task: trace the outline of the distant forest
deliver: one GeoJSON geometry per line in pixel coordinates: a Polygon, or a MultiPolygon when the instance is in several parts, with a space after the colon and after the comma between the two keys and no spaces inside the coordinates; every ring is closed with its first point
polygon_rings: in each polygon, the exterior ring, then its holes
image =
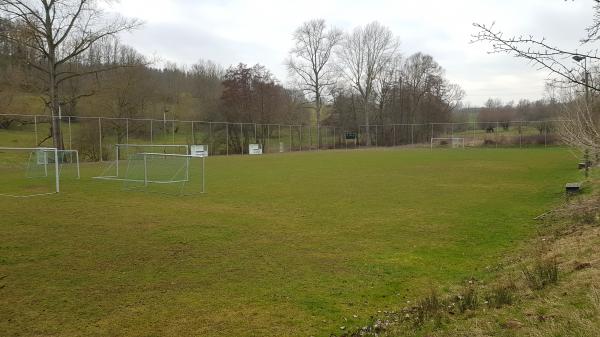
{"type": "MultiPolygon", "coordinates": [[[[66,77],[57,88],[62,115],[141,118],[142,117],[252,123],[321,124],[339,126],[350,130],[366,123],[371,124],[523,120],[541,120],[551,118],[557,106],[551,101],[504,103],[491,98],[483,108],[463,108],[462,101],[465,91],[446,79],[443,67],[429,55],[418,52],[404,57],[397,45],[391,50],[385,62],[376,73],[371,74],[371,94],[365,95],[359,83],[348,76],[350,64],[341,58],[350,54],[351,43],[344,42],[368,30],[369,26],[349,33],[339,32],[339,43],[335,43],[329,63],[330,69],[328,80],[333,80],[320,97],[322,109],[318,122],[315,112],[316,98],[298,82],[292,70],[286,86],[263,65],[236,64],[227,68],[214,62],[201,60],[190,66],[153,60],[113,38],[102,39],[66,64],[61,65],[65,72],[88,73],[89,76],[66,77]]],[[[0,38],[0,113],[33,114],[50,114],[50,109],[42,98],[47,90],[47,83],[34,65],[44,57],[6,38],[0,38]]],[[[14,23],[0,19],[0,31],[16,33],[14,23]]],[[[382,33],[390,33],[386,27],[373,23],[382,33]]],[[[292,37],[298,42],[302,32],[301,27],[292,37]]],[[[290,51],[290,60],[299,55],[298,50],[290,51]]],[[[27,35],[13,37],[27,40],[27,35]]],[[[324,23],[321,19],[311,23],[324,23]]]]}

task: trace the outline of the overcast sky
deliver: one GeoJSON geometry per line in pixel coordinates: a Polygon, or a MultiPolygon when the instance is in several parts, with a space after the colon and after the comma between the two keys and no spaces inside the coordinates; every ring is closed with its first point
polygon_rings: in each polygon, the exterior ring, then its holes
{"type": "Polygon", "coordinates": [[[489,55],[490,46],[482,43],[470,44],[471,34],[475,33],[473,22],[489,24],[493,22],[507,34],[531,34],[545,37],[556,44],[576,48],[585,28],[592,20],[592,0],[565,1],[561,0],[419,0],[380,0],[358,1],[321,0],[284,1],[278,0],[123,0],[113,5],[111,9],[127,17],[137,17],[146,23],[139,31],[121,36],[122,40],[147,55],[155,55],[182,65],[190,65],[201,59],[214,61],[226,67],[241,62],[251,65],[258,63],[265,65],[285,84],[288,80],[284,62],[292,45],[291,37],[293,32],[302,22],[315,18],[323,18],[330,24],[345,30],[376,20],[390,28],[400,38],[404,57],[419,51],[432,55],[446,70],[447,76],[451,81],[459,84],[466,92],[465,102],[480,106],[488,97],[501,98],[504,102],[521,98],[536,99],[544,96],[544,81],[549,75],[522,61],[505,55],[489,55]]]}

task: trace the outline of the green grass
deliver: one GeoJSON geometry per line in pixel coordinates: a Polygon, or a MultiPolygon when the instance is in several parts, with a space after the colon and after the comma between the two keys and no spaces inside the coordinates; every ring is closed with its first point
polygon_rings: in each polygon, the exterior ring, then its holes
{"type": "Polygon", "coordinates": [[[0,331],[7,336],[190,336],[326,336],[342,327],[360,326],[376,311],[390,309],[429,291],[432,285],[452,284],[471,276],[482,277],[489,265],[533,235],[537,227],[532,219],[561,200],[563,184],[577,176],[573,160],[565,149],[382,150],[297,153],[256,157],[212,157],[207,160],[207,194],[185,198],[123,191],[119,183],[89,179],[102,170],[99,164],[83,164],[81,181],[66,179],[60,195],[19,200],[0,198],[0,300],[0,331]]]}

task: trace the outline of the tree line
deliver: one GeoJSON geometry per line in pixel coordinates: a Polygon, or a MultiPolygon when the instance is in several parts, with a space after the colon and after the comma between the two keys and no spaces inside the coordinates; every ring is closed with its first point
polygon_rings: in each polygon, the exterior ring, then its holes
{"type": "MultiPolygon", "coordinates": [[[[347,32],[327,25],[323,19],[311,20],[302,24],[292,35],[294,46],[285,60],[289,71],[288,81],[285,85],[262,64],[248,65],[241,63],[227,68],[214,62],[202,60],[190,66],[183,66],[146,57],[131,47],[120,43],[118,36],[122,32],[141,28],[139,21],[126,19],[107,13],[93,0],[52,0],[10,1],[2,0],[0,4],[0,102],[4,113],[46,114],[55,117],[60,115],[201,120],[241,123],[278,123],[312,125],[334,125],[355,131],[363,125],[394,123],[449,122],[465,93],[461,88],[447,80],[443,68],[431,56],[419,52],[406,56],[402,53],[400,39],[388,28],[375,21],[347,32]]],[[[53,122],[50,136],[57,147],[63,148],[60,123],[53,122]]]]}

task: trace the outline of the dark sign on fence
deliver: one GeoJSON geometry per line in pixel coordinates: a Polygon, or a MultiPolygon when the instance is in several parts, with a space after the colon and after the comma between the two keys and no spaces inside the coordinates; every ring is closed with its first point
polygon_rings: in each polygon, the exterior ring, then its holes
{"type": "Polygon", "coordinates": [[[345,139],[348,140],[356,140],[357,138],[357,133],[355,132],[345,132],[345,139]]]}

